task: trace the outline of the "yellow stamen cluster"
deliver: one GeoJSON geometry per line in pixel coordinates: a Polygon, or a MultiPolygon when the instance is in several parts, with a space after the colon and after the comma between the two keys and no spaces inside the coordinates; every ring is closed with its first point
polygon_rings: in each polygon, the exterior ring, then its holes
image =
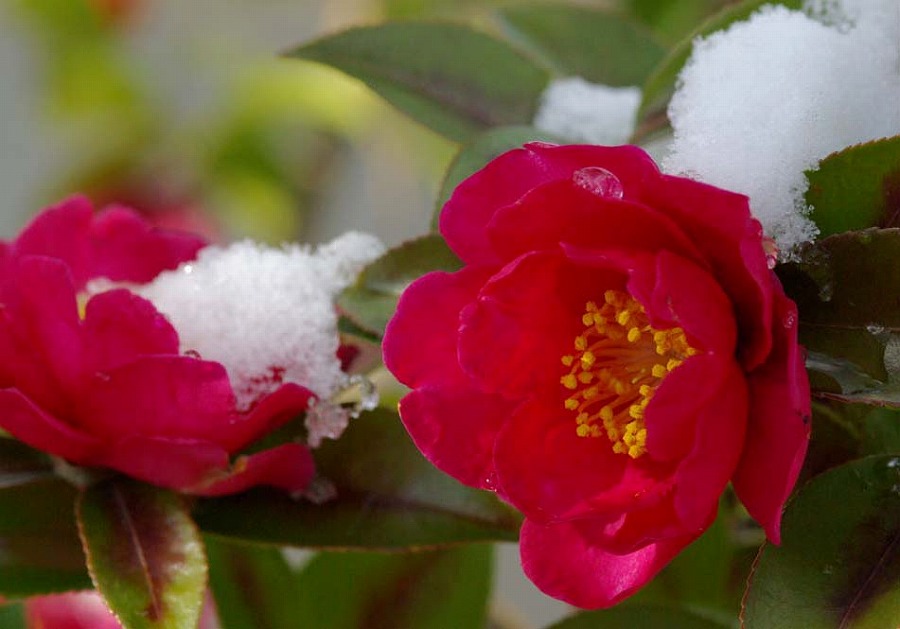
{"type": "Polygon", "coordinates": [[[575,353],[563,356],[562,363],[568,370],[560,379],[562,387],[573,392],[564,402],[565,408],[576,413],[576,431],[580,437],[598,437],[605,434],[612,443],[614,452],[627,454],[634,459],[646,453],[647,432],[644,421],[645,409],[663,378],[697,352],[688,342],[682,328],[658,330],[651,327],[642,305],[625,292],[607,289],[602,304],[588,302],[581,320],[586,329],[574,339],[575,353]]]}

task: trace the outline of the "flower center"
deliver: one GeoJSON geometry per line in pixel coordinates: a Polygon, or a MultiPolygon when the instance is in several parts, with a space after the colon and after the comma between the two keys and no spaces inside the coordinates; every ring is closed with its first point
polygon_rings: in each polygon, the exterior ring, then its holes
{"type": "Polygon", "coordinates": [[[598,437],[605,434],[612,443],[614,452],[626,454],[636,459],[645,453],[647,432],[644,421],[645,409],[657,388],[668,373],[680,366],[685,359],[696,354],[697,350],[689,345],[682,328],[658,330],[650,326],[643,306],[625,292],[607,289],[602,305],[588,301],[582,319],[585,329],[574,340],[575,353],[562,356],[562,364],[569,370],[560,379],[562,386],[573,393],[564,402],[565,408],[576,413],[576,432],[579,437],[598,437]]]}

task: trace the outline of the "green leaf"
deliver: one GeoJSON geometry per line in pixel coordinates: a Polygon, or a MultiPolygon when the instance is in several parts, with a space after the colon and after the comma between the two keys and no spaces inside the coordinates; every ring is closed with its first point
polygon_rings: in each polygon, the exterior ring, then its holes
{"type": "Polygon", "coordinates": [[[900,621],[900,458],[893,456],[877,456],[855,461],[822,474],[806,485],[789,505],[784,517],[782,546],[778,547],[768,544],[762,550],[750,579],[742,616],[745,628],[800,627],[807,629],[896,627],[900,621]]]}
{"type": "Polygon", "coordinates": [[[48,479],[54,476],[52,463],[48,456],[27,446],[21,442],[8,438],[0,438],[0,489],[11,487],[43,479],[48,479]]]}
{"type": "Polygon", "coordinates": [[[815,391],[825,397],[844,401],[896,406],[900,404],[900,311],[893,296],[900,285],[900,229],[871,229],[831,236],[818,242],[801,253],[802,261],[781,265],[777,271],[789,296],[797,302],[800,315],[800,341],[809,351],[808,367],[811,371],[811,383],[815,391]]]}
{"type": "Polygon", "coordinates": [[[338,306],[351,322],[368,332],[381,336],[387,323],[394,313],[399,296],[412,281],[428,272],[436,270],[455,271],[462,265],[440,236],[432,234],[408,241],[391,250],[365,268],[353,286],[347,288],[338,299],[338,306]]]}
{"type": "Polygon", "coordinates": [[[203,530],[216,535],[262,543],[318,548],[403,550],[411,548],[434,547],[473,541],[515,541],[520,523],[519,516],[489,493],[466,487],[440,472],[426,461],[411,442],[395,412],[379,409],[352,421],[344,435],[338,441],[326,441],[315,453],[319,474],[335,485],[337,496],[321,504],[292,499],[279,491],[255,490],[236,496],[198,501],[195,517],[203,530]]]}
{"type": "Polygon", "coordinates": [[[791,9],[801,9],[803,0],[746,0],[727,7],[705,21],[674,47],[648,78],[643,87],[643,96],[638,116],[639,122],[652,125],[652,120],[663,114],[675,88],[677,77],[690,57],[695,39],[726,28],[734,22],[746,20],[763,5],[774,4],[785,6],[791,9]]]}
{"type": "Polygon", "coordinates": [[[438,551],[388,555],[372,553],[323,553],[315,557],[301,574],[295,627],[327,627],[331,629],[432,629],[485,627],[487,600],[491,585],[492,547],[485,543],[438,551]]]}
{"type": "Polygon", "coordinates": [[[82,493],[77,508],[79,527],[93,583],[126,629],[154,628],[185,629],[196,627],[199,620],[207,578],[207,566],[202,541],[182,499],[170,491],[119,478],[95,484],[82,493]]]}
{"type": "Polygon", "coordinates": [[[74,508],[76,493],[74,488],[59,479],[45,479],[36,482],[16,485],[0,489],[0,595],[17,597],[92,588],[85,566],[85,562],[75,525],[74,508]]]}
{"type": "Polygon", "coordinates": [[[805,199],[812,208],[811,217],[820,229],[821,237],[843,232],[871,227],[900,227],[900,135],[849,147],[833,154],[821,161],[817,169],[806,172],[809,185],[805,199]]]}
{"type": "Polygon", "coordinates": [[[498,10],[497,15],[511,39],[533,54],[558,76],[579,76],[591,82],[613,86],[633,86],[643,84],[649,74],[663,58],[665,51],[648,30],[638,23],[606,11],[585,7],[556,4],[540,4],[508,7],[498,10]]]}
{"type": "Polygon", "coordinates": [[[0,629],[29,629],[26,621],[24,603],[7,603],[0,606],[0,629]]]}
{"type": "Polygon", "coordinates": [[[287,53],[292,57],[328,64],[362,81],[394,106],[439,133],[453,140],[464,140],[477,132],[494,126],[529,123],[534,116],[539,97],[549,80],[548,72],[506,43],[463,25],[412,21],[403,21],[350,29],[309,43],[287,53]]]}
{"type": "Polygon", "coordinates": [[[208,536],[206,543],[209,564],[210,584],[216,603],[221,629],[292,629],[302,625],[297,622],[295,609],[296,599],[301,593],[297,583],[297,576],[287,563],[282,552],[275,548],[232,543],[208,536]]]}
{"type": "Polygon", "coordinates": [[[613,609],[591,612],[584,612],[565,619],[548,629],[619,629],[623,628],[634,629],[727,629],[728,625],[722,624],[680,608],[652,605],[627,604],[613,609]]]}
{"type": "Polygon", "coordinates": [[[560,139],[552,135],[529,126],[509,126],[489,130],[462,146],[450,165],[440,188],[432,221],[432,230],[437,230],[440,211],[455,189],[462,181],[482,168],[499,155],[533,141],[560,143],[560,139]]]}

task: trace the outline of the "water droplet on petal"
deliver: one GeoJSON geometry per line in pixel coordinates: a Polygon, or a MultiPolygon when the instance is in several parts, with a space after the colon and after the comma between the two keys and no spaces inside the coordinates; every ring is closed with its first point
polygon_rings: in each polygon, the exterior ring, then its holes
{"type": "Polygon", "coordinates": [[[788,312],[785,316],[783,320],[783,326],[787,329],[791,329],[796,325],[797,319],[796,313],[792,312],[788,312]]]}
{"type": "Polygon", "coordinates": [[[492,491],[496,491],[497,487],[497,476],[495,472],[491,472],[483,479],[484,489],[492,491]]]}
{"type": "Polygon", "coordinates": [[[574,172],[573,175],[573,180],[575,184],[601,197],[615,199],[622,199],[624,195],[624,189],[620,180],[612,172],[600,167],[586,167],[574,172]]]}

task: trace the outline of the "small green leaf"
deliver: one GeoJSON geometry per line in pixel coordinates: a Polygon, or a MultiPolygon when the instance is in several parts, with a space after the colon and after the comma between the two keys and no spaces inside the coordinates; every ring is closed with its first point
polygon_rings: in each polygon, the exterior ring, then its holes
{"type": "Polygon", "coordinates": [[[674,47],[648,78],[643,87],[643,97],[638,116],[639,122],[647,123],[651,119],[659,116],[665,109],[675,88],[677,78],[690,56],[693,49],[693,42],[697,37],[706,36],[726,28],[736,22],[746,20],[763,5],[770,4],[782,5],[792,9],[802,9],[803,0],[745,0],[736,4],[728,6],[704,22],[674,47]]]}
{"type": "Polygon", "coordinates": [[[53,468],[51,460],[45,454],[33,449],[18,441],[8,438],[0,438],[0,489],[11,487],[53,477],[53,468]]]}
{"type": "Polygon", "coordinates": [[[497,12],[498,18],[512,40],[531,52],[556,74],[563,77],[579,76],[591,82],[613,86],[634,86],[643,84],[649,74],[663,58],[665,51],[642,25],[626,18],[606,11],[592,8],[559,4],[543,4],[506,7],[497,12]]]}
{"type": "Polygon", "coordinates": [[[849,147],[822,159],[817,169],[806,172],[809,185],[805,199],[812,208],[811,217],[820,229],[821,237],[871,227],[900,227],[900,135],[849,147]]]}
{"type": "Polygon", "coordinates": [[[347,288],[338,299],[338,305],[351,322],[368,332],[381,336],[387,323],[394,313],[399,296],[412,281],[424,274],[434,270],[452,271],[461,268],[461,263],[439,235],[427,235],[402,244],[391,250],[365,268],[353,286],[347,288]]]}
{"type": "Polygon", "coordinates": [[[561,143],[559,138],[529,126],[512,126],[510,127],[501,127],[487,131],[461,147],[448,169],[440,188],[432,221],[432,230],[437,230],[440,211],[455,189],[462,181],[482,168],[489,162],[503,153],[519,147],[528,142],[537,141],[561,143]]]}
{"type": "Polygon", "coordinates": [[[233,543],[209,537],[206,539],[210,576],[210,584],[216,603],[221,629],[291,629],[303,625],[297,622],[295,609],[297,597],[301,594],[297,581],[297,576],[287,563],[282,552],[276,548],[233,543]]]}
{"type": "Polygon", "coordinates": [[[315,557],[301,574],[295,627],[327,627],[331,629],[435,629],[485,627],[487,600],[491,585],[492,547],[485,543],[444,550],[402,554],[352,553],[323,553],[315,557]]]}
{"type": "Polygon", "coordinates": [[[76,492],[73,487],[58,479],[46,479],[0,489],[0,594],[14,597],[92,588],[75,525],[74,508],[76,492]]]}
{"type": "Polygon", "coordinates": [[[293,499],[278,491],[257,490],[234,496],[198,501],[195,517],[204,531],[217,535],[254,542],[316,548],[405,550],[410,548],[437,547],[471,541],[514,541],[521,521],[518,514],[502,504],[490,493],[468,488],[440,472],[424,459],[411,442],[396,413],[381,408],[352,421],[344,435],[338,441],[326,441],[315,453],[319,474],[335,485],[337,496],[321,505],[293,499]]]}
{"type": "Polygon", "coordinates": [[[800,627],[807,629],[836,629],[896,627],[900,621],[900,458],[893,456],[876,456],[855,461],[829,471],[815,478],[801,490],[789,505],[784,517],[782,546],[767,544],[762,550],[749,582],[742,617],[745,628],[800,627]]]}
{"type": "Polygon", "coordinates": [[[287,53],[292,57],[328,64],[362,81],[397,108],[439,133],[453,140],[464,140],[477,132],[494,126],[529,123],[535,114],[539,97],[549,80],[548,72],[504,42],[463,25],[412,21],[403,21],[350,29],[309,43],[287,53]]]}
{"type": "Polygon", "coordinates": [[[728,625],[719,623],[686,610],[673,607],[650,605],[627,604],[613,609],[591,612],[584,612],[565,619],[547,629],[662,629],[727,629],[728,625]]]}
{"type": "Polygon", "coordinates": [[[800,315],[800,341],[809,351],[808,363],[813,389],[823,396],[844,401],[896,406],[900,404],[900,312],[895,298],[896,287],[900,285],[900,229],[871,229],[830,236],[809,247],[801,255],[802,262],[783,264],[777,270],[789,296],[797,302],[800,315]]]}
{"type": "Polygon", "coordinates": [[[80,531],[92,579],[112,610],[127,629],[154,628],[187,629],[196,627],[199,620],[207,578],[207,565],[202,541],[182,499],[170,491],[123,479],[114,479],[94,485],[83,492],[78,502],[77,512],[80,531]]]}

